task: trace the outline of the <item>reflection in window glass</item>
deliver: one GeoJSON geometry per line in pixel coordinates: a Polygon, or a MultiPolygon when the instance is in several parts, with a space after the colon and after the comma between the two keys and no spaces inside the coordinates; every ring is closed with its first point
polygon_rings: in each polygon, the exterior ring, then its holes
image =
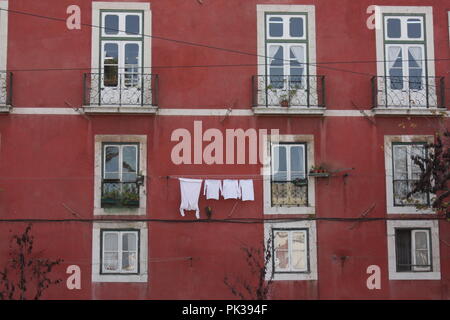
{"type": "Polygon", "coordinates": [[[290,18],[289,22],[290,36],[293,37],[303,37],[304,35],[304,29],[303,22],[303,18],[299,18],[295,17],[297,18],[290,18]]]}
{"type": "Polygon", "coordinates": [[[408,38],[417,39],[423,38],[422,37],[422,24],[420,19],[408,19],[407,26],[407,28],[408,38]]]}
{"type": "Polygon", "coordinates": [[[105,34],[111,35],[115,35],[119,33],[119,16],[117,15],[106,15],[105,18],[105,34]]]}
{"type": "Polygon", "coordinates": [[[127,15],[126,18],[126,27],[125,29],[127,34],[132,35],[139,35],[140,33],[140,17],[137,15],[127,15]]]}
{"type": "Polygon", "coordinates": [[[279,17],[273,17],[269,19],[269,36],[272,37],[282,37],[283,35],[283,19],[279,17]]]}
{"type": "Polygon", "coordinates": [[[387,24],[387,33],[389,38],[401,38],[401,20],[399,19],[388,19],[387,24]]]}

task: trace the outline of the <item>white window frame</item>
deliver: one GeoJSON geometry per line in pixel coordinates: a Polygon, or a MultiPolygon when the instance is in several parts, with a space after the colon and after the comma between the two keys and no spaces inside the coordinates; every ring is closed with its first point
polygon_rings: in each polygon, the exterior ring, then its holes
{"type": "Polygon", "coordinates": [[[274,14],[269,14],[265,17],[267,17],[266,24],[266,29],[269,30],[270,22],[270,18],[274,17],[275,18],[280,18],[282,19],[283,29],[283,36],[279,37],[271,37],[269,33],[267,33],[267,35],[268,39],[273,40],[306,40],[307,31],[306,26],[306,15],[304,14],[300,15],[298,14],[292,15],[288,15],[286,14],[280,15],[276,13],[272,13],[274,14]],[[289,19],[292,18],[296,18],[300,16],[303,20],[303,36],[301,37],[294,37],[290,36],[288,31],[286,30],[289,30],[289,19]]]}
{"type": "Polygon", "coordinates": [[[145,178],[147,175],[147,135],[95,135],[95,146],[94,185],[94,215],[147,215],[147,179],[145,178]],[[122,143],[139,144],[139,148],[138,152],[139,158],[139,172],[136,174],[144,176],[144,182],[139,189],[139,195],[140,203],[139,208],[101,208],[103,167],[103,143],[122,143]]]}
{"type": "MultiPolygon", "coordinates": [[[[425,135],[398,135],[392,136],[387,134],[384,138],[385,168],[386,182],[386,194],[387,214],[432,214],[436,213],[430,208],[422,209],[417,209],[414,205],[408,206],[395,206],[394,201],[393,178],[393,164],[392,143],[434,143],[434,137],[425,135]]],[[[432,201],[433,195],[430,195],[431,201],[432,201]]]]}
{"type": "Polygon", "coordinates": [[[389,272],[389,280],[441,280],[440,263],[439,224],[438,220],[426,220],[422,221],[414,220],[388,220],[387,223],[388,262],[389,272]],[[396,247],[395,239],[396,239],[395,229],[430,229],[431,247],[431,259],[432,271],[422,271],[418,270],[409,272],[397,272],[396,247]]]}
{"type": "MultiPolygon", "coordinates": [[[[121,10],[125,11],[136,10],[143,11],[144,24],[141,33],[145,35],[143,38],[143,47],[141,51],[144,53],[141,58],[141,66],[146,74],[152,74],[152,56],[151,44],[152,26],[152,16],[150,7],[150,3],[138,2],[114,2],[92,1],[92,25],[101,25],[101,10],[121,10]]],[[[110,106],[105,105],[96,107],[85,106],[85,112],[102,113],[148,113],[153,114],[156,112],[157,108],[153,106],[129,105],[131,106],[110,106]]],[[[100,56],[100,39],[104,32],[98,28],[92,28],[91,51],[91,68],[93,71],[102,69],[103,61],[100,56]]],[[[117,35],[103,35],[112,38],[117,37],[117,35]]],[[[119,22],[119,30],[120,28],[120,20],[119,22]]],[[[129,35],[129,37],[133,37],[133,35],[129,35]]]]}
{"type": "MultiPolygon", "coordinates": [[[[304,30],[304,34],[308,36],[308,45],[309,49],[306,55],[309,59],[310,63],[316,63],[316,30],[315,5],[257,5],[257,41],[258,63],[258,75],[266,75],[266,65],[265,67],[266,60],[265,56],[266,46],[265,38],[266,22],[266,14],[275,13],[306,13],[308,16],[308,24],[304,30]]],[[[316,74],[316,65],[309,65],[309,74],[314,75],[316,74]]]]}
{"type": "MultiPolygon", "coordinates": [[[[305,178],[307,178],[308,173],[306,170],[306,164],[305,166],[306,158],[306,151],[307,145],[303,144],[286,144],[281,142],[279,143],[272,143],[271,146],[272,150],[271,154],[273,155],[275,154],[274,152],[275,148],[282,146],[287,149],[286,158],[286,166],[287,172],[286,170],[287,181],[292,181],[291,159],[291,149],[294,147],[301,147],[303,152],[303,158],[305,161],[302,165],[303,169],[305,173],[305,178]]],[[[272,168],[272,178],[275,171],[275,165],[273,160],[271,164],[272,168]]]]}
{"type": "MultiPolygon", "coordinates": [[[[425,232],[427,240],[427,260],[431,263],[432,252],[432,248],[430,246],[431,242],[430,241],[430,233],[431,231],[423,229],[412,229],[411,232],[411,237],[412,249],[411,247],[412,263],[414,265],[418,264],[417,263],[416,250],[417,252],[416,245],[415,234],[418,233],[425,232]]],[[[427,272],[431,271],[427,267],[423,267],[413,266],[414,271],[422,271],[427,272]]]]}
{"type": "Polygon", "coordinates": [[[308,175],[311,168],[315,163],[314,158],[314,135],[285,135],[273,136],[267,135],[264,139],[264,143],[265,145],[263,157],[264,161],[262,172],[263,176],[263,188],[264,214],[268,215],[273,214],[315,214],[315,178],[308,175]],[[306,143],[305,157],[307,165],[305,172],[308,183],[308,206],[272,206],[272,197],[271,192],[272,188],[271,184],[272,180],[272,160],[270,156],[273,145],[281,144],[284,143],[306,143]]]}
{"type": "Polygon", "coordinates": [[[277,232],[286,232],[288,235],[288,247],[287,252],[289,261],[288,268],[284,270],[274,270],[275,273],[284,273],[289,272],[300,273],[309,271],[309,257],[308,250],[309,246],[308,239],[308,233],[309,233],[307,229],[277,229],[272,229],[273,236],[272,245],[273,247],[272,254],[275,259],[276,249],[274,245],[275,243],[274,239],[277,232]],[[305,242],[306,247],[303,253],[306,259],[306,267],[303,269],[297,269],[293,268],[292,264],[293,246],[292,244],[293,240],[293,233],[302,233],[305,238],[306,244],[305,242]]]}
{"type": "Polygon", "coordinates": [[[101,265],[102,274],[138,274],[139,266],[139,253],[140,249],[139,234],[139,230],[132,229],[128,230],[116,229],[102,229],[101,231],[102,241],[102,245],[101,250],[102,254],[101,265]],[[122,269],[122,264],[123,246],[123,234],[127,234],[125,233],[131,234],[135,234],[136,238],[136,244],[135,242],[137,258],[137,263],[134,270],[127,271],[122,269]],[[114,271],[109,271],[104,269],[105,249],[105,238],[107,234],[113,234],[111,233],[117,234],[118,242],[117,244],[118,248],[117,252],[118,256],[118,265],[119,269],[114,271]]]}
{"type": "Polygon", "coordinates": [[[92,282],[148,282],[148,230],[147,223],[143,222],[108,222],[94,222],[93,226],[92,247],[92,282]],[[109,274],[100,272],[103,266],[101,264],[100,253],[103,248],[101,246],[101,230],[105,230],[108,229],[114,230],[123,229],[139,230],[139,274],[121,273],[123,274],[109,274]]]}
{"type": "Polygon", "coordinates": [[[298,271],[286,273],[287,272],[277,272],[273,273],[273,258],[274,260],[273,253],[266,269],[266,280],[270,280],[271,278],[275,281],[284,281],[307,280],[318,280],[317,265],[317,240],[316,221],[298,221],[294,222],[282,222],[264,223],[264,236],[265,250],[267,250],[267,244],[271,242],[271,250],[273,250],[273,239],[270,241],[273,229],[296,229],[298,230],[307,229],[308,238],[307,241],[307,255],[308,259],[307,264],[310,267],[305,271],[298,271]]]}
{"type": "Polygon", "coordinates": [[[415,16],[385,16],[384,27],[386,40],[399,41],[424,41],[425,37],[425,25],[423,19],[423,17],[419,16],[413,17],[415,16]],[[420,38],[408,38],[407,34],[408,20],[411,19],[419,19],[421,20],[422,32],[422,37],[420,38]],[[387,28],[389,19],[399,19],[401,24],[401,34],[400,38],[389,38],[387,28]]]}
{"type": "Polygon", "coordinates": [[[6,71],[7,67],[7,62],[8,40],[8,11],[4,11],[9,9],[8,8],[8,1],[0,1],[0,9],[4,9],[0,11],[0,71],[6,71]]]}
{"type": "Polygon", "coordinates": [[[103,12],[103,15],[101,16],[102,22],[101,26],[105,27],[101,29],[101,33],[102,37],[108,37],[115,38],[113,37],[121,38],[125,38],[129,37],[132,38],[136,37],[136,34],[128,34],[124,31],[126,31],[126,16],[131,15],[139,16],[140,17],[139,30],[138,34],[142,34],[143,33],[145,34],[142,29],[142,21],[143,17],[142,13],[122,12],[103,12]],[[109,15],[114,15],[118,16],[119,20],[118,29],[118,34],[107,34],[106,31],[106,16],[109,15]]]}
{"type": "MultiPolygon", "coordinates": [[[[424,14],[426,20],[424,25],[426,32],[426,50],[428,58],[427,64],[427,68],[423,68],[427,70],[427,77],[435,77],[435,64],[434,60],[435,54],[434,45],[434,41],[433,8],[425,6],[377,6],[377,12],[382,16],[385,14],[397,14],[401,15],[414,14],[424,14]]],[[[378,76],[382,77],[386,76],[385,71],[385,50],[384,42],[385,26],[386,21],[383,21],[383,28],[376,28],[376,34],[377,66],[377,72],[378,76]]]]}

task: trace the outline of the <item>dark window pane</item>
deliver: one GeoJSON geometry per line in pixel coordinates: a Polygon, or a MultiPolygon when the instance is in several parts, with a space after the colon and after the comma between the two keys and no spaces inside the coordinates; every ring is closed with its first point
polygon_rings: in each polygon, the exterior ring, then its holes
{"type": "Polygon", "coordinates": [[[400,19],[388,19],[387,26],[387,33],[389,38],[400,38],[401,36],[401,23],[400,19]]]}
{"type": "Polygon", "coordinates": [[[420,19],[408,19],[407,27],[408,33],[408,38],[419,39],[422,37],[422,24],[420,19]]]}
{"type": "Polygon", "coordinates": [[[407,229],[396,229],[395,234],[396,254],[396,258],[397,272],[411,271],[411,230],[407,229]]]}
{"type": "Polygon", "coordinates": [[[138,35],[140,32],[140,16],[136,15],[129,15],[127,16],[126,17],[126,32],[127,34],[131,34],[138,35]]]}
{"type": "Polygon", "coordinates": [[[119,17],[116,15],[106,15],[105,18],[105,34],[111,35],[115,35],[118,34],[119,30],[119,17]]]}
{"type": "Polygon", "coordinates": [[[282,37],[283,35],[283,25],[282,18],[274,17],[269,19],[269,36],[272,37],[282,37]]]}
{"type": "Polygon", "coordinates": [[[290,21],[290,36],[293,37],[302,37],[304,36],[303,23],[303,18],[291,18],[290,21]]]}

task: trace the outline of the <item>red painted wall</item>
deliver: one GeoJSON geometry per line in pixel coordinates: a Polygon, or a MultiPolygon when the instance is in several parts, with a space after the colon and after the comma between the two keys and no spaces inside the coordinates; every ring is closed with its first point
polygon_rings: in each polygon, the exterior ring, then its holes
{"type": "MultiPolygon", "coordinates": [[[[93,219],[94,159],[94,136],[98,134],[138,134],[148,136],[148,211],[145,218],[191,220],[193,215],[182,218],[179,213],[180,195],[178,181],[161,178],[168,175],[259,174],[259,165],[173,165],[170,158],[171,150],[175,144],[169,141],[172,131],[178,128],[193,129],[193,120],[203,120],[203,129],[217,128],[224,132],[228,128],[280,129],[280,134],[314,134],[316,163],[326,163],[333,168],[355,168],[345,180],[340,176],[316,182],[316,217],[357,217],[375,203],[369,217],[386,217],[385,173],[383,149],[384,135],[434,134],[439,121],[432,117],[376,117],[374,123],[363,117],[216,117],[120,115],[115,116],[39,115],[6,114],[0,116],[0,219],[70,219],[75,217],[63,206],[71,207],[82,218],[93,219]]],[[[263,238],[263,224],[193,223],[149,222],[149,283],[91,283],[92,227],[91,222],[40,222],[33,225],[37,251],[48,257],[63,258],[63,264],[57,267],[56,276],[66,279],[65,268],[75,263],[82,269],[82,289],[69,291],[64,284],[52,287],[44,298],[79,299],[221,299],[234,297],[223,282],[225,276],[250,276],[240,244],[259,245],[263,238]],[[193,257],[193,261],[163,261],[174,257],[193,257]]],[[[366,28],[366,9],[374,1],[362,0],[269,1],[205,0],[203,6],[194,0],[155,0],[151,2],[153,35],[247,52],[256,53],[256,4],[314,4],[316,9],[317,60],[321,62],[350,62],[327,66],[369,74],[364,75],[322,68],[317,72],[326,76],[327,109],[352,110],[354,105],[370,110],[371,100],[370,74],[376,74],[376,63],[349,63],[353,61],[376,61],[375,32],[366,28]]],[[[350,231],[352,222],[334,222],[318,221],[318,281],[289,281],[275,283],[272,299],[450,299],[450,249],[450,224],[440,221],[440,245],[441,281],[388,281],[386,221],[364,222],[350,231]],[[373,264],[380,265],[382,273],[382,290],[368,290],[366,268],[373,264]],[[349,256],[343,264],[336,256],[349,256]]],[[[11,12],[9,18],[8,69],[14,72],[14,108],[68,108],[67,103],[78,108],[82,103],[82,74],[89,70],[91,61],[91,28],[83,26],[81,30],[68,31],[64,22],[47,20],[11,12]],[[26,69],[84,69],[86,70],[30,71],[26,69]]],[[[159,108],[222,108],[251,109],[251,76],[257,73],[257,57],[152,39],[153,72],[160,75],[159,108]],[[204,68],[180,68],[174,66],[219,65],[247,64],[251,66],[204,68]]],[[[378,0],[377,5],[434,6],[435,59],[446,59],[436,62],[436,75],[445,77],[450,88],[450,64],[448,22],[449,1],[415,0],[378,0]]],[[[9,4],[9,10],[65,18],[66,8],[74,2],[67,0],[50,1],[13,0],[9,4]]],[[[233,214],[233,218],[263,218],[262,180],[255,180],[255,202],[239,202],[233,214]]],[[[8,259],[9,236],[23,230],[26,224],[19,222],[0,222],[0,267],[8,259]]],[[[233,200],[207,201],[201,198],[200,208],[211,205],[215,219],[226,219],[234,206],[233,200]]],[[[81,8],[83,24],[91,24],[91,0],[77,1],[81,8]]]]}

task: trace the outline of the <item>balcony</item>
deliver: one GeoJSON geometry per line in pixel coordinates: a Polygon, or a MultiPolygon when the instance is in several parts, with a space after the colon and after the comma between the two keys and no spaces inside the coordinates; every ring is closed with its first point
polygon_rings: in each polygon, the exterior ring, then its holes
{"type": "Polygon", "coordinates": [[[325,76],[253,76],[252,80],[253,88],[253,110],[255,114],[266,115],[266,114],[287,115],[323,115],[325,111],[325,76]]]}
{"type": "Polygon", "coordinates": [[[1,71],[0,74],[0,113],[10,112],[9,111],[12,104],[12,91],[13,87],[12,84],[13,78],[13,74],[10,72],[5,72],[1,71]]]}
{"type": "Polygon", "coordinates": [[[442,111],[445,111],[445,82],[443,77],[392,77],[388,76],[380,77],[372,77],[372,85],[373,107],[374,114],[383,115],[427,115],[438,114],[442,111]]]}
{"type": "Polygon", "coordinates": [[[104,180],[102,183],[102,191],[101,204],[102,208],[138,208],[140,203],[139,202],[139,184],[135,182],[130,182],[110,181],[104,180]]]}
{"type": "Polygon", "coordinates": [[[118,113],[139,114],[143,113],[150,114],[156,114],[158,107],[158,75],[148,74],[129,73],[115,74],[115,75],[100,73],[85,73],[84,78],[83,107],[86,113],[118,113]]]}

